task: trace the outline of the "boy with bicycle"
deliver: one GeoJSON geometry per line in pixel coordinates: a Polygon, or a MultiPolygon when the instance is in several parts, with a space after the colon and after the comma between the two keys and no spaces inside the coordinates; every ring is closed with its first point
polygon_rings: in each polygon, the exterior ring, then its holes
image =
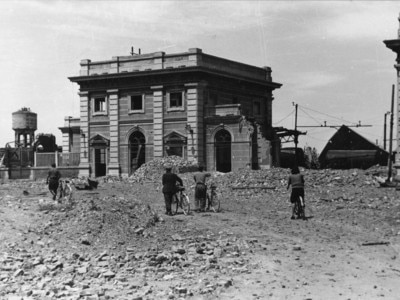
{"type": "Polygon", "coordinates": [[[61,178],[61,174],[56,167],[55,163],[53,163],[52,162],[51,167],[48,172],[47,181],[46,179],[46,184],[48,184],[49,191],[50,191],[53,197],[53,200],[56,200],[59,183],[59,179],[61,178]]]}
{"type": "MultiPolygon", "coordinates": [[[[287,188],[288,190],[291,185],[292,189],[291,192],[290,201],[293,205],[292,212],[291,220],[296,218],[295,213],[296,215],[296,202],[299,197],[302,197],[303,201],[303,207],[305,206],[304,199],[304,184],[305,182],[304,177],[300,172],[299,168],[297,166],[293,166],[291,170],[291,175],[289,175],[287,188]]],[[[303,218],[305,219],[305,215],[303,218]]]]}
{"type": "Polygon", "coordinates": [[[198,170],[199,171],[194,174],[195,188],[195,211],[205,212],[206,207],[207,187],[205,183],[206,183],[206,178],[211,176],[211,174],[209,173],[204,172],[204,168],[203,166],[199,166],[198,170]]]}

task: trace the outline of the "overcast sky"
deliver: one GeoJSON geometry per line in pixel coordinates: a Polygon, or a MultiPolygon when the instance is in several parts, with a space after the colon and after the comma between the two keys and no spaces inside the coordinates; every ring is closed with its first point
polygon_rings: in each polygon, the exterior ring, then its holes
{"type": "MultiPolygon", "coordinates": [[[[78,75],[81,59],[106,60],[118,55],[129,55],[131,46],[141,49],[142,53],[161,51],[168,53],[182,52],[195,47],[200,48],[206,53],[257,66],[271,66],[273,80],[284,85],[274,93],[273,114],[273,125],[294,129],[294,102],[299,105],[298,125],[321,125],[326,121],[328,125],[353,125],[359,123],[373,126],[353,129],[373,142],[383,143],[384,113],[390,110],[391,86],[396,83],[395,54],[384,46],[383,40],[396,39],[399,22],[400,2],[386,1],[191,1],[0,1],[0,61],[2,78],[0,82],[1,111],[0,126],[0,147],[13,140],[12,113],[23,107],[28,107],[38,115],[38,129],[35,133],[51,133],[56,136],[58,145],[62,144],[60,128],[66,115],[79,117],[78,85],[70,82],[67,77],[78,75]]],[[[299,128],[308,134],[300,137],[300,146],[309,145],[321,151],[335,130],[326,128],[299,128]]]]}

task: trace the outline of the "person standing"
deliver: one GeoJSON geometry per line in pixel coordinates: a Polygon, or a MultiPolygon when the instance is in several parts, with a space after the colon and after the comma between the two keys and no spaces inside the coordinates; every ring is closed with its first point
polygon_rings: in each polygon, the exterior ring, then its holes
{"type": "Polygon", "coordinates": [[[195,188],[195,211],[205,212],[206,205],[207,189],[206,182],[206,178],[211,176],[211,174],[206,172],[204,172],[204,168],[203,166],[199,166],[198,170],[199,171],[194,174],[195,188]]]}
{"type": "Polygon", "coordinates": [[[172,172],[172,166],[168,164],[168,165],[165,166],[165,172],[162,177],[162,182],[163,186],[162,191],[164,195],[165,204],[166,210],[166,215],[173,216],[171,207],[172,203],[172,199],[175,194],[177,191],[177,183],[178,183],[182,186],[183,186],[183,182],[181,178],[177,175],[173,173],[172,172]]]}
{"type": "Polygon", "coordinates": [[[292,175],[289,175],[287,188],[288,190],[291,185],[292,189],[291,191],[290,202],[293,204],[291,220],[296,218],[295,214],[296,208],[296,201],[298,197],[302,197],[303,201],[303,205],[305,206],[304,197],[304,184],[305,182],[304,177],[300,172],[299,168],[297,166],[293,167],[291,171],[292,175]]]}
{"type": "Polygon", "coordinates": [[[56,166],[53,162],[51,165],[51,168],[49,169],[46,183],[48,184],[48,187],[50,191],[53,196],[53,200],[56,200],[58,185],[59,187],[59,179],[61,178],[61,174],[56,167],[56,166]]]}

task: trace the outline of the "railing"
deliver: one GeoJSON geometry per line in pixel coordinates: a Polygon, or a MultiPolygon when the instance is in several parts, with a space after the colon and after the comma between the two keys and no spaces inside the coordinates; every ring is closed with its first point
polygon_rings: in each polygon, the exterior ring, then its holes
{"type": "Polygon", "coordinates": [[[239,104],[227,104],[225,105],[206,106],[206,116],[219,116],[236,115],[240,115],[241,113],[241,105],[239,104]]]}
{"type": "Polygon", "coordinates": [[[44,153],[36,152],[35,155],[35,167],[47,167],[54,163],[57,166],[78,166],[80,162],[80,153],[74,153],[68,152],[64,153],[56,152],[52,152],[44,153]]]}
{"type": "Polygon", "coordinates": [[[80,162],[80,153],[66,152],[68,153],[59,153],[58,165],[61,166],[78,166],[80,162]]]}

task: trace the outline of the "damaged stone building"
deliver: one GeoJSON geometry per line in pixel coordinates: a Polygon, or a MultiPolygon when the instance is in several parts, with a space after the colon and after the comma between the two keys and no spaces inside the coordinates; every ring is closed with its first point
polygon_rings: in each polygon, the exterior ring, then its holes
{"type": "Polygon", "coordinates": [[[144,163],[156,158],[172,155],[176,155],[206,166],[207,170],[226,172],[248,167],[259,168],[271,166],[278,157],[280,144],[274,133],[272,126],[272,111],[273,91],[282,85],[272,81],[271,68],[267,67],[260,68],[203,53],[201,49],[191,48],[187,52],[171,54],[160,52],[119,56],[103,61],[81,60],[80,75],[68,78],[79,85],[80,105],[80,175],[88,176],[119,175],[130,174],[144,163]]]}

